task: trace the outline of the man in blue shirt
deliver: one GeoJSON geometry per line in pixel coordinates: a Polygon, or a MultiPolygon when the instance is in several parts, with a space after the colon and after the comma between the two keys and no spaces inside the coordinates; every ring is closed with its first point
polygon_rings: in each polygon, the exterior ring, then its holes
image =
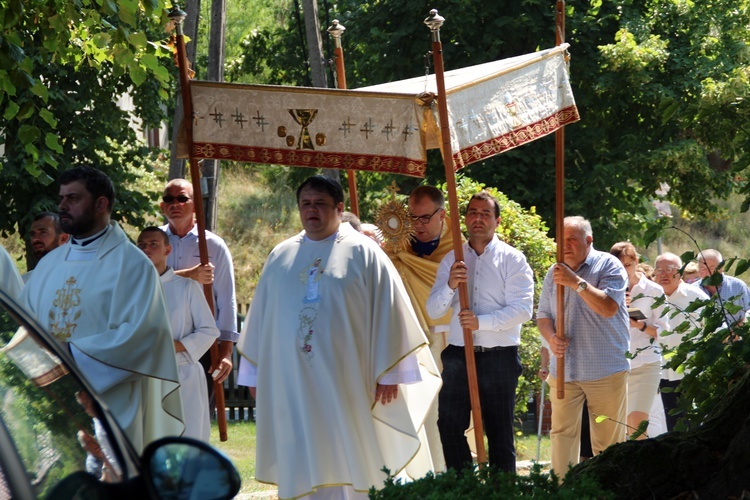
{"type": "Polygon", "coordinates": [[[564,262],[553,265],[545,277],[537,315],[537,323],[541,334],[549,344],[553,357],[549,379],[552,410],[551,442],[552,468],[558,476],[564,476],[570,465],[578,464],[583,401],[588,404],[593,454],[598,454],[610,445],[626,438],[627,394],[627,378],[630,364],[625,355],[629,348],[629,322],[625,299],[627,284],[627,273],[618,259],[610,254],[594,250],[592,229],[589,220],[576,216],[564,219],[564,262]],[[563,285],[565,296],[565,338],[556,337],[557,285],[563,285]],[[557,358],[565,356],[565,399],[557,399],[557,358]],[[595,423],[596,416],[610,417],[603,422],[595,423]]]}
{"type": "MultiPolygon", "coordinates": [[[[212,409],[214,398],[214,380],[222,384],[232,370],[232,356],[234,343],[238,340],[237,323],[237,312],[233,263],[231,254],[223,239],[210,231],[206,231],[209,265],[200,265],[197,224],[195,219],[192,183],[184,179],[172,179],[165,188],[160,205],[161,210],[168,220],[169,224],[159,227],[167,233],[172,250],[167,262],[168,266],[175,270],[175,274],[192,279],[202,284],[212,284],[214,311],[216,325],[220,332],[219,340],[220,362],[213,373],[207,373],[207,386],[212,409]]],[[[210,353],[206,352],[200,359],[201,364],[208,370],[211,365],[210,353]]]]}
{"type": "Polygon", "coordinates": [[[716,272],[722,275],[722,280],[721,284],[717,286],[701,285],[700,287],[705,293],[711,297],[717,294],[722,303],[727,304],[732,303],[740,308],[735,314],[726,313],[727,326],[731,328],[735,326],[741,326],[744,322],[745,316],[750,307],[750,290],[746,284],[738,278],[725,274],[722,264],[723,260],[722,254],[718,251],[714,249],[702,250],[698,257],[699,267],[699,272],[702,279],[710,276],[716,272]]]}

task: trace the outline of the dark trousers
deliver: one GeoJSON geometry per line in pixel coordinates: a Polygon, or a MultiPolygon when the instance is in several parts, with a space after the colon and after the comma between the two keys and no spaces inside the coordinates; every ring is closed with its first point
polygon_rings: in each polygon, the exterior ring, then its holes
{"type": "MultiPolygon", "coordinates": [[[[516,386],[522,370],[517,346],[512,346],[493,351],[475,353],[476,367],[480,399],[484,428],[488,441],[488,457],[490,465],[504,471],[515,472],[514,415],[516,386]]],[[[464,432],[469,427],[471,407],[464,347],[449,345],[443,351],[441,357],[443,365],[443,385],[439,395],[438,418],[438,426],[447,468],[461,469],[472,465],[470,450],[464,432]]],[[[481,416],[474,415],[475,422],[481,416]]]]}
{"type": "Polygon", "coordinates": [[[209,408],[209,416],[212,420],[216,415],[215,392],[215,388],[213,378],[209,371],[211,367],[211,362],[210,349],[203,354],[203,356],[199,359],[199,363],[203,366],[207,384],[209,408]]]}
{"type": "Polygon", "coordinates": [[[666,379],[660,379],[660,389],[667,388],[671,388],[672,392],[661,392],[661,396],[664,408],[667,428],[667,430],[671,432],[674,428],[678,420],[680,420],[684,414],[684,411],[674,415],[670,414],[671,410],[677,408],[680,393],[675,391],[680,384],[680,380],[671,381],[666,379]]]}
{"type": "Polygon", "coordinates": [[[591,444],[589,415],[587,403],[584,399],[582,414],[582,419],[580,441],[580,450],[579,454],[581,458],[591,458],[594,456],[591,444]]]}

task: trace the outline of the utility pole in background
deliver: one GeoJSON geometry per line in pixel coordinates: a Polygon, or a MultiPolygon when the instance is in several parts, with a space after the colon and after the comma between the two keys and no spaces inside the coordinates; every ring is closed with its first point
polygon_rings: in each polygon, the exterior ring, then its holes
{"type": "MultiPolygon", "coordinates": [[[[171,138],[170,153],[170,162],[168,178],[170,180],[184,176],[184,170],[185,160],[177,157],[176,148],[179,131],[179,124],[182,122],[183,112],[181,89],[178,81],[178,87],[171,138]]],[[[200,0],[186,0],[185,5],[185,11],[187,16],[183,23],[183,34],[191,40],[186,47],[186,54],[191,67],[195,70],[195,61],[198,20],[200,9],[200,0]]]]}
{"type": "MultiPolygon", "coordinates": [[[[210,30],[207,79],[211,81],[224,82],[224,62],[226,11],[226,0],[212,0],[210,30]]],[[[207,198],[205,209],[206,228],[212,231],[216,229],[218,213],[218,191],[220,168],[220,160],[203,160],[203,177],[206,181],[206,189],[202,191],[207,198]]]]}
{"type": "MultiPolygon", "coordinates": [[[[318,15],[317,0],[302,0],[302,4],[305,26],[306,37],[308,49],[308,58],[310,66],[311,76],[313,87],[327,88],[327,80],[325,63],[325,59],[323,51],[322,38],[318,15]]],[[[323,175],[328,178],[340,182],[339,170],[335,169],[323,169],[323,175]]]]}

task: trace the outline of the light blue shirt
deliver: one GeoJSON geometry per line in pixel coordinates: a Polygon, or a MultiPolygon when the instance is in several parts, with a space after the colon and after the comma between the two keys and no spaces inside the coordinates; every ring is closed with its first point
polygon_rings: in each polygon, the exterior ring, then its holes
{"type": "MultiPolygon", "coordinates": [[[[228,248],[223,239],[209,231],[205,231],[209,260],[214,266],[214,282],[212,288],[213,293],[216,324],[220,331],[219,340],[237,342],[239,335],[237,331],[237,309],[235,295],[235,282],[232,258],[228,248]]],[[[160,227],[168,234],[172,251],[167,260],[167,265],[175,270],[180,270],[190,268],[200,264],[197,224],[185,236],[181,238],[172,232],[168,225],[160,227]]]]}
{"type": "MultiPolygon", "coordinates": [[[[498,239],[496,234],[479,256],[467,242],[463,246],[465,263],[468,269],[467,273],[469,298],[469,308],[476,314],[479,324],[479,329],[473,332],[474,345],[485,347],[512,346],[520,344],[521,325],[532,317],[534,288],[532,271],[523,253],[498,239]]],[[[441,318],[452,307],[452,313],[448,341],[450,345],[464,346],[463,330],[459,323],[458,314],[460,310],[459,293],[448,286],[448,280],[451,266],[456,261],[452,250],[444,257],[439,266],[435,281],[427,302],[427,313],[433,318],[441,318]]]]}
{"type": "MultiPolygon", "coordinates": [[[[727,304],[731,303],[740,307],[740,310],[734,314],[726,313],[727,319],[730,320],[732,325],[745,318],[745,315],[750,308],[750,290],[746,284],[738,278],[723,274],[723,281],[717,288],[718,294],[723,303],[727,304]]],[[[707,288],[701,285],[700,289],[710,296],[712,295],[707,288]]]]}
{"type": "MultiPolygon", "coordinates": [[[[630,345],[629,319],[625,302],[625,295],[628,281],[626,272],[619,259],[608,253],[597,251],[591,246],[588,256],[575,273],[596,288],[603,291],[620,306],[618,311],[612,318],[606,318],[594,312],[577,292],[569,287],[565,287],[565,336],[571,341],[565,355],[565,369],[566,381],[587,381],[600,379],[616,373],[629,370],[629,361],[626,355],[630,345]]],[[[546,318],[556,322],[557,310],[557,287],[554,283],[551,267],[544,280],[537,314],[538,318],[546,318]]],[[[550,365],[552,377],[557,377],[557,358],[553,356],[550,365]]]]}

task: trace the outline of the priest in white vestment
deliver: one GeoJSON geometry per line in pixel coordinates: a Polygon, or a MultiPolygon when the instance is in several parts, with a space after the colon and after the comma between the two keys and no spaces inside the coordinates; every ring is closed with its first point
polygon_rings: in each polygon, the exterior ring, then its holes
{"type": "Polygon", "coordinates": [[[60,189],[59,215],[64,231],[72,235],[71,241],[47,254],[39,263],[21,295],[21,301],[59,341],[66,342],[81,372],[107,405],[139,454],[149,442],[165,436],[182,434],[184,428],[175,355],[164,297],[155,268],[140,250],[130,242],[120,226],[109,219],[114,199],[114,188],[108,177],[100,171],[89,167],[79,167],[62,173],[59,179],[60,189]]]}
{"type": "Polygon", "coordinates": [[[169,316],[179,372],[180,390],[185,421],[185,429],[184,436],[208,442],[210,435],[210,418],[205,370],[199,361],[219,336],[219,331],[200,285],[194,280],[178,276],[173,269],[167,266],[167,258],[172,249],[167,233],[158,227],[147,227],[140,234],[137,241],[138,246],[152,262],[160,276],[169,316]]]}
{"type": "Polygon", "coordinates": [[[425,416],[440,387],[440,379],[419,322],[395,268],[374,241],[345,225],[339,227],[343,205],[343,192],[336,182],[318,176],[307,179],[296,193],[304,231],[277,246],[267,258],[238,346],[243,356],[240,371],[241,384],[250,386],[256,400],[257,436],[256,479],[279,486],[279,498],[366,498],[369,487],[383,488],[384,466],[393,474],[418,477],[433,469],[423,430],[425,416]]]}
{"type": "Polygon", "coordinates": [[[4,247],[0,246],[0,285],[13,299],[18,298],[23,287],[23,283],[19,272],[12,258],[7,252],[4,247]]]}

